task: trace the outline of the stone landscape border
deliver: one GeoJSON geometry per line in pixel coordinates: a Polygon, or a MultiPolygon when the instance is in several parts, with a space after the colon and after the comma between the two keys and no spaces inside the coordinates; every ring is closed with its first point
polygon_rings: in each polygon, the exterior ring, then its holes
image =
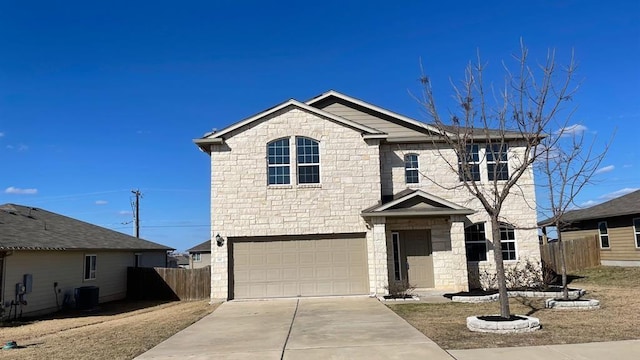
{"type": "Polygon", "coordinates": [[[567,301],[552,299],[546,299],[545,302],[545,307],[549,309],[576,310],[594,310],[600,308],[600,304],[599,300],[592,299],[586,300],[588,299],[583,300],[567,301]]]}
{"type": "Polygon", "coordinates": [[[530,332],[538,330],[541,328],[540,322],[538,318],[521,315],[516,315],[524,319],[508,321],[493,321],[483,320],[476,316],[467,317],[467,328],[472,331],[476,332],[495,333],[519,333],[530,332]]]}
{"type": "Polygon", "coordinates": [[[398,302],[415,301],[419,301],[420,299],[418,296],[414,295],[413,295],[409,298],[388,298],[388,299],[383,296],[378,296],[378,300],[382,302],[398,302]]]}
{"type": "MultiPolygon", "coordinates": [[[[451,297],[451,301],[455,302],[470,303],[476,303],[493,302],[499,300],[499,294],[494,294],[484,295],[466,296],[456,295],[451,297]]],[[[538,297],[559,298],[563,296],[562,291],[508,291],[508,297],[538,297]]],[[[569,297],[572,299],[576,299],[581,297],[587,292],[583,289],[569,290],[569,297]]]]}

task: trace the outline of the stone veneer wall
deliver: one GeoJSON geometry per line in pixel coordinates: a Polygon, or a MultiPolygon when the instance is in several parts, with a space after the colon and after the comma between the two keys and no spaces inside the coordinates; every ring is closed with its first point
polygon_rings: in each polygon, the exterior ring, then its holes
{"type": "MultiPolygon", "coordinates": [[[[407,188],[418,189],[455,203],[477,211],[476,213],[461,219],[465,223],[456,230],[452,226],[452,237],[461,237],[463,246],[461,252],[464,256],[464,227],[476,222],[485,222],[486,238],[491,239],[491,221],[479,201],[460,185],[457,172],[448,165],[443,158],[448,159],[451,164],[457,164],[455,153],[449,149],[437,149],[433,143],[424,144],[386,144],[381,146],[381,173],[383,194],[390,195],[407,188]],[[406,184],[404,176],[404,155],[410,153],[419,154],[420,184],[406,184]]],[[[540,257],[537,227],[537,218],[533,169],[529,169],[519,180],[519,187],[514,187],[504,203],[500,219],[515,226],[516,248],[519,260],[540,261],[540,257]]],[[[468,263],[470,287],[477,286],[477,273],[482,270],[495,271],[492,245],[488,244],[487,261],[468,263]]],[[[509,163],[511,168],[515,167],[523,155],[524,148],[515,145],[510,146],[509,163]]],[[[489,185],[486,164],[481,157],[481,183],[489,185]]],[[[505,266],[513,265],[516,261],[505,261],[505,266]]]]}
{"type": "MultiPolygon", "coordinates": [[[[212,238],[219,234],[226,239],[243,236],[268,236],[306,234],[351,233],[370,231],[360,214],[363,209],[377,203],[380,197],[379,154],[379,144],[377,140],[369,141],[362,140],[361,132],[294,107],[287,107],[250,126],[225,135],[225,144],[212,146],[211,159],[211,230],[212,238]],[[321,184],[311,184],[297,185],[295,149],[295,136],[305,136],[319,141],[321,184]],[[291,159],[291,185],[267,186],[267,170],[266,155],[267,143],[283,137],[290,137],[291,159]]],[[[212,242],[212,268],[211,293],[212,299],[226,299],[228,295],[228,240],[223,247],[218,247],[212,242]]],[[[370,253],[374,252],[372,239],[368,243],[370,253]]]]}

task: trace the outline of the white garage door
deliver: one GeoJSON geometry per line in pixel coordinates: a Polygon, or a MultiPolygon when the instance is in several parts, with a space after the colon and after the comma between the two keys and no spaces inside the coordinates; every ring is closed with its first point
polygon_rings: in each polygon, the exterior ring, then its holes
{"type": "Polygon", "coordinates": [[[369,293],[366,241],[365,238],[288,240],[262,241],[233,241],[233,253],[234,299],[249,298],[291,297],[302,296],[343,295],[365,294],[369,293]]]}

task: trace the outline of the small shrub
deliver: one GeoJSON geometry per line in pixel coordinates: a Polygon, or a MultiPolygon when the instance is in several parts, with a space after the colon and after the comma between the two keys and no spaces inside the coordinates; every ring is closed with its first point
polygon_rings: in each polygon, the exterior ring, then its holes
{"type": "MultiPolygon", "coordinates": [[[[505,278],[507,289],[511,290],[522,289],[547,289],[548,285],[552,284],[555,279],[555,273],[550,268],[546,267],[540,262],[529,260],[531,259],[520,260],[517,264],[510,266],[505,266],[505,278]]],[[[485,291],[498,289],[496,269],[482,269],[479,274],[480,287],[485,291]]]]}
{"type": "Polygon", "coordinates": [[[397,298],[404,298],[409,297],[415,288],[415,285],[411,285],[406,279],[402,281],[398,281],[390,283],[389,285],[385,287],[389,292],[390,296],[397,298]]]}

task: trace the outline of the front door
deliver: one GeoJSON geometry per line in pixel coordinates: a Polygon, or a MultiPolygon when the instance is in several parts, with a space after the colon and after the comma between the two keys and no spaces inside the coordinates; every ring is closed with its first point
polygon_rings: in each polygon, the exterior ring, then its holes
{"type": "Polygon", "coordinates": [[[401,281],[408,280],[409,284],[418,288],[434,288],[433,263],[430,230],[409,230],[404,231],[394,232],[392,237],[393,241],[394,268],[395,281],[401,281]]]}

